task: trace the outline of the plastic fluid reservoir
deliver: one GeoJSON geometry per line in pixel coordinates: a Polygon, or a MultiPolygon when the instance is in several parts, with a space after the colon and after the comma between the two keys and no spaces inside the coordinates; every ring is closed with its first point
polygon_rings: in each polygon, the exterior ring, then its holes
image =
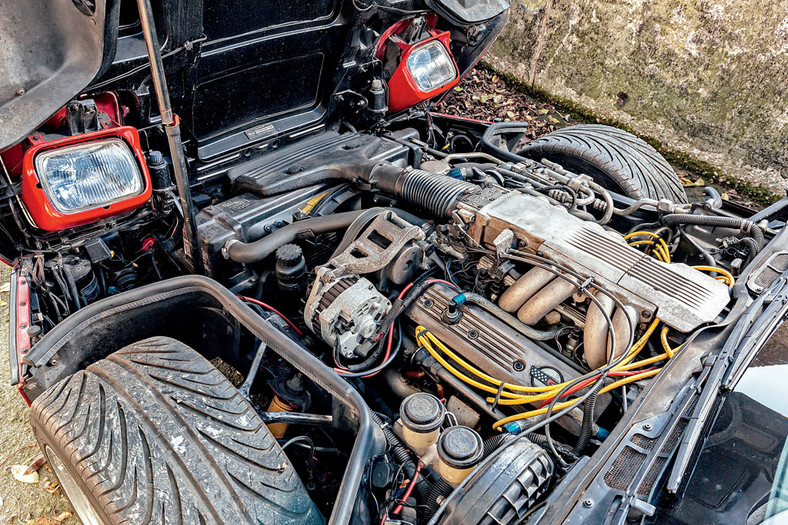
{"type": "Polygon", "coordinates": [[[400,404],[400,420],[402,424],[402,436],[407,445],[419,454],[431,446],[438,440],[441,426],[445,416],[445,408],[437,397],[428,393],[416,393],[409,396],[400,404]]]}
{"type": "Polygon", "coordinates": [[[438,459],[438,471],[441,477],[449,484],[456,487],[473,469],[483,457],[483,441],[479,434],[471,428],[463,426],[453,426],[443,431],[437,443],[438,459]]]}

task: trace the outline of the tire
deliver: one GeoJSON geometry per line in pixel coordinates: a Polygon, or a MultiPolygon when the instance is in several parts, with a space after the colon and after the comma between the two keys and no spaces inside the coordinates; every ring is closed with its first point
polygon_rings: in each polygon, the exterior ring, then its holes
{"type": "Polygon", "coordinates": [[[668,162],[653,148],[641,139],[627,132],[614,127],[599,125],[576,125],[549,133],[529,143],[516,153],[525,157],[538,161],[546,159],[559,164],[568,170],[577,173],[584,173],[592,177],[605,188],[636,199],[644,198],[661,199],[666,198],[678,203],[687,203],[687,198],[678,176],[668,162]]]}
{"type": "Polygon", "coordinates": [[[309,497],[291,463],[251,405],[213,365],[188,346],[169,338],[158,337],[132,344],[51,387],[32,404],[30,418],[37,439],[65,491],[84,523],[123,524],[163,523],[180,524],[228,523],[235,524],[324,523],[323,517],[309,497]]]}

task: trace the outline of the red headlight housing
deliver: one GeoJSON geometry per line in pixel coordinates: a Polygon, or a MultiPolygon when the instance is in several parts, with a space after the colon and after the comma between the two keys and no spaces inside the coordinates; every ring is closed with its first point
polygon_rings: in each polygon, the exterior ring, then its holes
{"type": "Polygon", "coordinates": [[[389,110],[398,111],[412,107],[421,102],[442,94],[457,85],[460,78],[458,66],[450,50],[450,33],[446,31],[441,32],[434,29],[435,17],[427,17],[427,38],[408,44],[397,36],[406,30],[411,21],[404,21],[392,27],[383,35],[375,55],[382,59],[386,56],[386,45],[397,45],[400,49],[399,63],[388,81],[389,93],[389,110]]]}
{"type": "Polygon", "coordinates": [[[25,152],[22,179],[22,199],[37,226],[46,231],[57,231],[85,224],[133,210],[141,206],[151,198],[152,190],[150,178],[136,129],[132,127],[119,127],[79,135],[36,145],[25,152]]]}

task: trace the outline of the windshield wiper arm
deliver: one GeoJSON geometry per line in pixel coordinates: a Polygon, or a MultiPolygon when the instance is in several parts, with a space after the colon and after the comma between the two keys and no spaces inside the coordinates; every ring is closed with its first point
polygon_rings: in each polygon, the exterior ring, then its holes
{"type": "Polygon", "coordinates": [[[675,454],[675,460],[666,484],[666,490],[672,494],[676,494],[684,478],[685,471],[690,462],[695,446],[702,434],[704,423],[714,405],[727,365],[727,361],[718,355],[708,356],[704,359],[704,367],[696,384],[696,395],[700,396],[696,405],[683,432],[675,454]]]}
{"type": "Polygon", "coordinates": [[[786,272],[750,306],[738,321],[724,347],[718,354],[706,356],[703,370],[697,384],[700,397],[691,417],[685,429],[675,454],[675,460],[666,484],[666,490],[672,494],[676,494],[683,481],[697,443],[703,433],[705,424],[712,408],[720,392],[729,389],[735,384],[743,371],[783,318],[788,308],[788,272],[786,272]]]}

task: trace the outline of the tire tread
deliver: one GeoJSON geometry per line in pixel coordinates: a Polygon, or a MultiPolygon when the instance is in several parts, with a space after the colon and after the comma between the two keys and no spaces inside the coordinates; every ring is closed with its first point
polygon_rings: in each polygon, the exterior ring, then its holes
{"type": "Polygon", "coordinates": [[[286,456],[251,405],[218,370],[194,350],[172,339],[156,337],[130,345],[53,386],[33,403],[30,420],[41,445],[48,444],[76,473],[82,486],[111,524],[161,523],[170,524],[199,523],[320,523],[324,522],[286,456]]]}
{"type": "Polygon", "coordinates": [[[537,161],[543,158],[560,163],[567,157],[587,164],[602,172],[620,186],[629,197],[637,198],[669,199],[679,203],[687,203],[687,198],[678,176],[668,162],[651,146],[641,139],[623,130],[614,127],[594,124],[584,124],[567,127],[547,134],[531,142],[517,153],[537,161]]]}

